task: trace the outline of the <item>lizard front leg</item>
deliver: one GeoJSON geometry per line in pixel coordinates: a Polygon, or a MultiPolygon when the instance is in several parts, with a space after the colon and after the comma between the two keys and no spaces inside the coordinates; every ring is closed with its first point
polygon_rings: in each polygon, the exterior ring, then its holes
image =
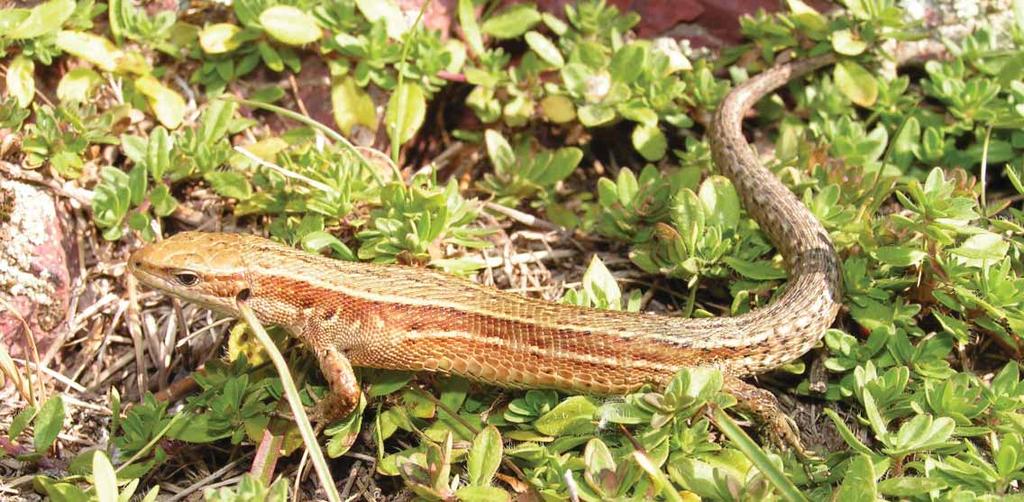
{"type": "Polygon", "coordinates": [[[348,358],[339,350],[332,348],[316,350],[321,369],[330,387],[330,393],[317,404],[314,414],[317,418],[329,422],[343,418],[353,411],[359,403],[361,392],[360,387],[348,358]]]}
{"type": "Polygon", "coordinates": [[[318,308],[306,314],[304,322],[300,323],[301,328],[292,331],[314,352],[329,387],[330,391],[314,408],[313,414],[317,420],[328,422],[344,418],[357,407],[361,396],[361,390],[350,361],[338,343],[337,333],[330,333],[331,328],[336,331],[345,327],[336,325],[337,317],[324,315],[318,308]],[[334,323],[326,324],[330,318],[334,323]]]}

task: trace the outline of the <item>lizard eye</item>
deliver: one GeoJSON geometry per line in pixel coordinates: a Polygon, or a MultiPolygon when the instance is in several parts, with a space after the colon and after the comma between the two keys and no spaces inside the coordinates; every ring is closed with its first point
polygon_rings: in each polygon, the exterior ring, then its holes
{"type": "Polygon", "coordinates": [[[183,286],[190,287],[197,285],[200,281],[199,275],[193,272],[187,271],[180,271],[175,274],[175,278],[177,282],[183,286]]]}

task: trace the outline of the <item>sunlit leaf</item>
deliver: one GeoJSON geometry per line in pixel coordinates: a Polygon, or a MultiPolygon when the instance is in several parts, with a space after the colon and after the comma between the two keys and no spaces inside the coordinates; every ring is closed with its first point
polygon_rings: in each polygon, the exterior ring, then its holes
{"type": "Polygon", "coordinates": [[[288,5],[277,5],[267,9],[260,14],[259,19],[260,23],[271,37],[287,45],[299,46],[311,43],[320,39],[322,32],[314,17],[299,9],[288,5]]]}
{"type": "Polygon", "coordinates": [[[24,108],[28,107],[33,100],[35,91],[34,69],[35,67],[34,62],[29,58],[19,54],[9,65],[6,77],[7,90],[15,97],[19,107],[24,108]]]}
{"type": "Polygon", "coordinates": [[[834,66],[833,77],[838,88],[844,95],[857,105],[868,107],[874,104],[878,96],[878,84],[874,76],[858,63],[851,61],[842,61],[834,66]]]}
{"type": "Polygon", "coordinates": [[[149,76],[144,76],[135,81],[136,88],[147,97],[148,101],[160,123],[169,129],[175,129],[182,123],[186,109],[186,104],[183,97],[175,91],[164,85],[158,80],[149,76]]]}
{"type": "Polygon", "coordinates": [[[426,113],[426,99],[422,88],[417,84],[406,81],[393,92],[389,100],[386,116],[389,132],[393,130],[399,144],[409,141],[416,133],[424,121],[426,113]]]}
{"type": "Polygon", "coordinates": [[[373,101],[369,94],[357,85],[354,79],[349,76],[334,79],[331,87],[332,109],[335,122],[343,134],[349,135],[354,125],[361,125],[371,130],[375,131],[377,127],[377,116],[373,101]]]}

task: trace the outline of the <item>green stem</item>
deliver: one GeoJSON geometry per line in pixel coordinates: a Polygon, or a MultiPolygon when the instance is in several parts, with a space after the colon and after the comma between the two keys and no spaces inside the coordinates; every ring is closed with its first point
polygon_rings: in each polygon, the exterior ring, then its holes
{"type": "Polygon", "coordinates": [[[682,317],[687,318],[691,317],[695,308],[696,299],[696,295],[699,288],[700,279],[699,275],[693,282],[693,286],[689,288],[686,305],[685,306],[682,317]]]}
{"type": "MultiPolygon", "coordinates": [[[[379,187],[383,187],[384,183],[376,169],[349,140],[332,129],[306,116],[285,108],[270,104],[231,96],[227,96],[222,99],[230,99],[244,105],[273,112],[313,128],[319,131],[332,140],[340,144],[358,159],[362,167],[368,170],[379,187]]],[[[397,167],[391,165],[397,180],[401,180],[397,167]]]]}
{"type": "Polygon", "coordinates": [[[275,367],[279,375],[286,398],[321,484],[331,502],[341,502],[341,497],[332,478],[324,456],[317,442],[314,432],[307,416],[297,389],[285,360],[249,306],[240,298],[236,298],[236,303],[242,318],[248,325],[264,348],[275,367]]]}
{"type": "Polygon", "coordinates": [[[718,429],[753,463],[769,482],[773,484],[785,500],[795,502],[807,502],[808,500],[803,494],[768,457],[766,453],[718,406],[712,406],[713,418],[718,429]]]}
{"type": "Polygon", "coordinates": [[[411,45],[410,40],[415,32],[419,27],[426,9],[430,3],[430,0],[426,0],[422,4],[417,17],[413,25],[406,34],[403,44],[400,59],[396,67],[398,74],[397,84],[395,89],[399,94],[396,103],[397,109],[396,111],[395,122],[390,129],[390,134],[392,165],[397,166],[399,159],[401,143],[400,143],[399,132],[404,129],[406,104],[405,101],[405,93],[401,92],[404,80],[404,71],[407,64],[408,51],[411,45]]]}

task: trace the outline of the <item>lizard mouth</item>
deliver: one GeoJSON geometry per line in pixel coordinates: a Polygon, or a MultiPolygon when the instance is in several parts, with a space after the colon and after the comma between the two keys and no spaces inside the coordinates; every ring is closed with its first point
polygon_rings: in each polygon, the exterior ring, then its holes
{"type": "Polygon", "coordinates": [[[128,271],[134,275],[139,282],[143,285],[163,291],[167,291],[166,280],[160,277],[160,276],[149,271],[138,261],[134,259],[131,259],[128,264],[128,271]]]}

